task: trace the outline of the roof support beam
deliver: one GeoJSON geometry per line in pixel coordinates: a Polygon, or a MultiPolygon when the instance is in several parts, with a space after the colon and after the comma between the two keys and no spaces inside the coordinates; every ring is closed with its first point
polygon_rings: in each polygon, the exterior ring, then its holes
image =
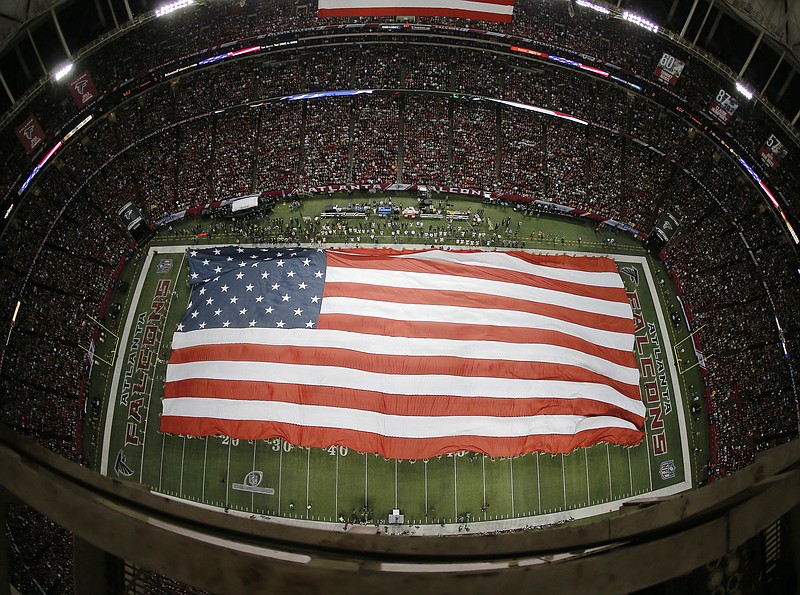
{"type": "Polygon", "coordinates": [[[750,63],[763,38],[765,30],[762,28],[757,39],[754,44],[744,64],[738,74],[738,77],[741,79],[750,63]]]}
{"type": "Polygon", "coordinates": [[[798,110],[797,114],[796,114],[791,123],[793,126],[796,125],[796,124],[800,118],[800,110],[798,110]]]}
{"type": "Polygon", "coordinates": [[[21,68],[27,80],[27,83],[30,84],[34,79],[28,66],[25,60],[21,49],[19,44],[14,46],[14,53],[15,53],[21,68]]]}
{"type": "Polygon", "coordinates": [[[133,17],[128,0],[123,0],[125,6],[129,21],[133,21],[133,17]]]}
{"type": "Polygon", "coordinates": [[[50,11],[58,36],[64,49],[68,59],[72,59],[71,53],[65,39],[56,15],[54,8],[51,5],[50,11]]]}
{"type": "Polygon", "coordinates": [[[673,0],[673,2],[667,17],[667,22],[670,23],[674,17],[674,15],[678,6],[680,2],[680,0],[673,0]]]}
{"type": "Polygon", "coordinates": [[[761,95],[765,95],[764,94],[772,81],[780,66],[786,54],[786,50],[784,49],[771,74],[761,91],[761,95]]]}
{"type": "Polygon", "coordinates": [[[698,40],[701,33],[704,28],[711,11],[714,6],[715,0],[711,0],[706,11],[700,26],[693,40],[693,44],[696,45],[698,40]]]}
{"type": "Polygon", "coordinates": [[[94,0],[94,4],[96,12],[98,16],[99,21],[103,29],[105,30],[108,28],[107,21],[106,17],[103,12],[100,5],[100,0],[94,0]]]}
{"type": "Polygon", "coordinates": [[[16,102],[2,74],[2,71],[0,71],[0,83],[2,83],[2,85],[8,97],[12,104],[16,102]]]}
{"type": "Polygon", "coordinates": [[[680,34],[681,37],[684,37],[689,26],[693,16],[698,4],[699,0],[694,0],[691,8],[680,34]]]}
{"type": "Polygon", "coordinates": [[[112,18],[114,22],[115,28],[119,28],[119,23],[112,5],[111,0],[107,0],[107,1],[112,18]]]}
{"type": "Polygon", "coordinates": [[[796,71],[793,68],[789,73],[783,85],[776,98],[776,103],[781,101],[783,96],[787,90],[791,82],[794,77],[796,71]]]}
{"type": "Polygon", "coordinates": [[[30,31],[30,27],[26,27],[26,32],[28,36],[30,42],[33,48],[38,61],[42,71],[47,76],[48,70],[44,64],[35,42],[30,31]]]}
{"type": "Polygon", "coordinates": [[[706,45],[711,41],[715,34],[718,26],[723,14],[721,10],[717,12],[717,13],[711,28],[707,36],[705,41],[706,45]]]}

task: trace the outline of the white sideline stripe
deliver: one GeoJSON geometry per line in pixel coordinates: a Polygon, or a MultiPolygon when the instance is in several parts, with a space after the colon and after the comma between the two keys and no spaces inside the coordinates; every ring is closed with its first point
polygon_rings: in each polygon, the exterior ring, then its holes
{"type": "Polygon", "coordinates": [[[335,297],[324,297],[322,303],[320,317],[330,314],[341,314],[370,317],[416,323],[439,322],[471,325],[551,330],[578,337],[596,345],[624,351],[632,351],[634,342],[634,333],[622,333],[592,328],[554,318],[526,312],[485,308],[471,308],[455,306],[405,304],[357,298],[335,297]]]}
{"type": "Polygon", "coordinates": [[[541,398],[588,399],[609,404],[644,417],[645,409],[642,402],[623,395],[611,387],[600,383],[453,376],[445,375],[405,375],[387,374],[330,366],[253,362],[199,361],[170,365],[167,370],[166,382],[209,379],[238,382],[243,381],[373,391],[389,395],[436,395],[469,398],[503,398],[524,399],[541,398]]]}
{"type": "Polygon", "coordinates": [[[180,397],[163,401],[163,416],[208,418],[238,421],[255,421],[284,423],[307,427],[342,429],[373,433],[386,437],[419,439],[455,436],[476,436],[502,438],[535,435],[572,435],[589,430],[611,428],[639,431],[633,423],[611,416],[539,415],[522,417],[448,416],[412,416],[383,414],[371,411],[314,405],[303,405],[281,402],[248,401],[229,399],[180,397]]]}
{"type": "Polygon", "coordinates": [[[639,385],[639,368],[620,365],[597,356],[562,346],[543,344],[521,344],[487,341],[476,342],[451,339],[417,338],[382,336],[377,341],[375,336],[345,331],[322,329],[309,330],[297,329],[255,328],[227,328],[195,330],[174,333],[172,350],[208,345],[245,344],[276,346],[292,346],[350,350],[372,355],[427,357],[453,357],[478,360],[563,364],[577,366],[627,384],[639,385]]]}
{"type": "MultiPolygon", "coordinates": [[[[515,283],[436,273],[429,273],[347,268],[328,265],[325,276],[326,284],[343,282],[386,287],[406,288],[424,290],[444,290],[483,294],[518,299],[530,302],[564,306],[571,309],[632,320],[632,310],[629,301],[613,301],[605,299],[589,297],[556,290],[529,286],[515,283]]],[[[425,300],[424,291],[420,296],[420,300],[425,300]]],[[[625,295],[620,291],[620,297],[625,295]]]]}

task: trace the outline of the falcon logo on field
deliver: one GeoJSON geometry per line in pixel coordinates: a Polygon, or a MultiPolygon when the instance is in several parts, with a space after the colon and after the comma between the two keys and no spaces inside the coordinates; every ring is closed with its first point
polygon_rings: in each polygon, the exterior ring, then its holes
{"type": "Polygon", "coordinates": [[[671,479],[675,477],[676,471],[676,466],[673,460],[669,460],[661,463],[659,471],[660,475],[663,480],[671,479]]]}
{"type": "Polygon", "coordinates": [[[639,273],[637,268],[631,266],[621,267],[620,271],[631,279],[636,286],[640,285],[639,284],[639,273]]]}
{"type": "Polygon", "coordinates": [[[114,469],[117,475],[118,476],[122,476],[129,477],[133,475],[133,471],[127,464],[126,460],[126,456],[123,449],[120,449],[116,457],[114,465],[114,469]]]}

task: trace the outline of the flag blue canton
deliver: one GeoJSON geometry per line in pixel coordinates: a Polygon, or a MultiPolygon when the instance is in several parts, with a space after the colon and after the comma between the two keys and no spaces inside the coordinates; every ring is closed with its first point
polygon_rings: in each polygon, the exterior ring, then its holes
{"type": "Polygon", "coordinates": [[[294,250],[259,248],[224,247],[188,250],[189,282],[193,287],[190,300],[183,318],[177,328],[178,332],[218,328],[315,328],[321,308],[326,268],[326,254],[323,250],[305,249],[294,250]]]}

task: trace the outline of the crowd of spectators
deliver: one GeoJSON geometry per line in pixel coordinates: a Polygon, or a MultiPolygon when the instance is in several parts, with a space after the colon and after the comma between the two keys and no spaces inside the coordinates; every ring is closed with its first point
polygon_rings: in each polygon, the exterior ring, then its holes
{"type": "Polygon", "coordinates": [[[448,100],[436,97],[426,98],[411,96],[405,98],[403,114],[404,133],[403,180],[410,183],[443,185],[450,182],[450,170],[448,150],[451,125],[448,113],[448,100]]]}
{"type": "Polygon", "coordinates": [[[399,135],[399,98],[383,96],[365,99],[361,97],[354,99],[354,108],[352,142],[354,148],[351,181],[358,183],[392,183],[396,181],[399,135]]]}
{"type": "Polygon", "coordinates": [[[259,131],[256,158],[258,163],[256,189],[263,191],[291,187],[298,180],[302,138],[302,103],[276,104],[266,105],[261,108],[261,120],[259,131]]]}
{"type": "MultiPolygon", "coordinates": [[[[792,252],[757,192],[734,163],[694,127],[641,96],[632,97],[618,87],[553,66],[535,67],[520,58],[432,44],[415,47],[395,40],[389,44],[341,45],[322,51],[277,54],[264,61],[243,60],[155,86],[123,103],[69,144],[35,184],[0,237],[0,267],[4,272],[0,311],[13,312],[18,300],[22,306],[9,344],[0,346],[0,419],[67,458],[79,456],[76,427],[81,421],[85,351],[95,329],[88,317],[101,315],[130,239],[116,218],[118,206],[133,200],[150,221],[179,210],[236,194],[343,182],[402,182],[470,186],[557,202],[612,218],[646,232],[666,211],[680,217],[683,227],[664,255],[681,285],[705,351],[709,410],[716,450],[709,472],[719,477],[747,465],[758,451],[797,437],[796,397],[773,314],[778,314],[785,334],[797,339],[800,296],[792,252]],[[234,113],[212,114],[225,107],[296,92],[337,89],[398,87],[500,97],[562,111],[601,124],[595,128],[517,110],[439,96],[363,97],[266,104],[234,113]],[[616,131],[659,148],[657,154],[616,131]]],[[[242,5],[226,0],[181,12],[182,35],[173,35],[173,24],[149,23],[85,58],[97,84],[108,90],[161,64],[176,64],[224,41],[319,24],[313,13],[298,15],[291,1],[242,5]]],[[[480,23],[488,30],[520,35],[573,56],[575,51],[618,65],[630,76],[648,80],[662,50],[690,62],[675,91],[694,109],[704,110],[723,80],[712,68],[659,38],[583,9],[570,19],[563,3],[518,1],[518,14],[511,25],[480,23]]],[[[68,556],[70,535],[22,507],[8,516],[12,548],[22,564],[11,565],[16,586],[24,586],[35,576],[48,592],[68,592],[70,561],[54,559],[51,546],[68,556]]],[[[402,236],[419,233],[432,242],[471,246],[492,242],[479,231],[431,225],[420,230],[408,223],[376,230],[353,223],[306,223],[275,222],[275,237],[322,240],[334,237],[366,242],[376,232],[402,236]]],[[[747,160],[757,163],[759,148],[772,132],[788,143],[760,104],[738,114],[729,129],[747,160]]],[[[29,105],[51,138],[58,138],[77,115],[63,91],[45,89],[29,105]]],[[[0,134],[0,199],[12,194],[32,166],[7,127],[0,134]]],[[[800,181],[786,174],[798,163],[800,152],[790,150],[783,167],[763,174],[792,201],[799,195],[800,181]]],[[[453,27],[458,20],[429,18],[420,21],[453,27]]],[[[8,336],[10,319],[2,317],[0,336],[8,336]]],[[[505,239],[503,245],[521,247],[521,242],[505,239]]]]}
{"type": "Polygon", "coordinates": [[[452,131],[452,164],[450,172],[452,180],[457,181],[459,185],[487,190],[494,190],[496,177],[496,155],[498,150],[497,133],[497,110],[493,105],[488,108],[460,101],[453,104],[452,131]]]}
{"type": "Polygon", "coordinates": [[[8,508],[7,522],[5,528],[9,552],[18,563],[8,567],[10,583],[15,586],[18,592],[28,594],[60,594],[73,592],[72,561],[72,534],[29,507],[21,504],[10,504],[8,508]]]}
{"type": "Polygon", "coordinates": [[[305,107],[305,134],[303,142],[304,156],[304,167],[301,179],[308,185],[316,185],[322,183],[330,183],[339,184],[348,182],[348,173],[350,166],[351,145],[350,140],[350,129],[352,104],[349,99],[333,99],[329,103],[318,100],[308,102],[305,107]]]}
{"type": "Polygon", "coordinates": [[[229,114],[225,113],[215,116],[215,130],[213,160],[213,179],[211,198],[215,199],[248,194],[253,186],[253,148],[257,133],[258,115],[256,110],[250,109],[246,111],[229,114]]]}

